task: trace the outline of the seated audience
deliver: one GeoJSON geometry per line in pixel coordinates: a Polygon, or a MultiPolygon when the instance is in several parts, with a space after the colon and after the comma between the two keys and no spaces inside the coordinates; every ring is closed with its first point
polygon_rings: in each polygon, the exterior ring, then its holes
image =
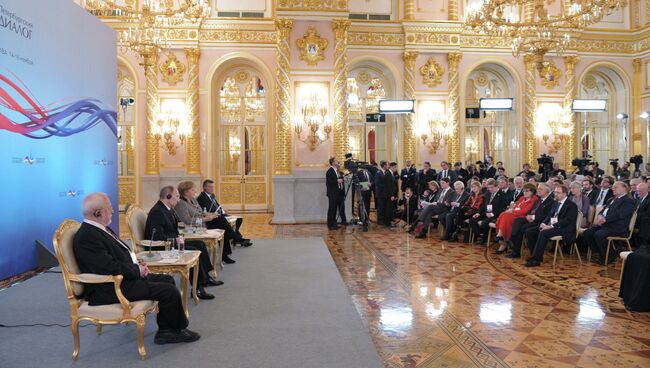
{"type": "Polygon", "coordinates": [[[458,211],[456,220],[455,221],[456,226],[445,226],[445,238],[449,238],[450,241],[458,241],[459,230],[465,225],[465,221],[478,212],[483,204],[484,198],[481,185],[478,180],[472,180],[470,183],[470,193],[467,199],[458,211]]]}
{"type": "Polygon", "coordinates": [[[551,174],[552,176],[556,176],[560,175],[563,177],[561,178],[567,179],[567,174],[565,170],[560,169],[559,163],[555,162],[554,164],[553,162],[553,170],[551,174]]]}
{"type": "MultiPolygon", "coordinates": [[[[518,177],[513,178],[513,187],[511,192],[510,193],[511,195],[509,199],[511,203],[515,203],[523,196],[525,180],[520,176],[516,176],[518,177]]],[[[535,185],[533,185],[533,195],[535,191],[535,185]]]]}
{"type": "Polygon", "coordinates": [[[421,196],[428,187],[428,183],[436,179],[436,174],[435,170],[431,169],[431,165],[427,160],[423,164],[423,169],[419,171],[417,178],[418,186],[418,196],[421,196]]]}
{"type": "Polygon", "coordinates": [[[638,184],[637,185],[637,190],[638,198],[636,201],[637,218],[635,228],[639,230],[635,241],[637,246],[645,246],[650,245],[650,198],[648,198],[648,183],[643,182],[638,184]]]}
{"type": "Polygon", "coordinates": [[[518,176],[524,176],[528,179],[535,176],[536,174],[530,168],[530,164],[526,163],[522,165],[522,171],[518,173],[517,177],[518,176]]]}
{"type": "Polygon", "coordinates": [[[438,184],[434,179],[428,183],[429,188],[423,194],[421,202],[420,200],[419,208],[416,212],[416,221],[413,221],[407,232],[413,231],[417,226],[419,222],[417,220],[425,210],[435,202],[438,198],[441,192],[440,188],[438,184]]]}
{"type": "Polygon", "coordinates": [[[592,179],[588,177],[584,177],[582,181],[582,186],[583,194],[587,195],[588,196],[590,205],[595,206],[599,193],[599,190],[594,187],[594,184],[592,179]]]}
{"type": "Polygon", "coordinates": [[[465,192],[465,187],[462,181],[456,181],[454,184],[455,193],[454,193],[452,202],[450,203],[450,207],[447,211],[442,213],[438,215],[439,220],[444,226],[445,233],[443,235],[442,240],[450,240],[452,233],[455,229],[455,221],[457,218],[460,210],[469,197],[469,193],[465,192]]]}
{"type": "Polygon", "coordinates": [[[398,205],[403,206],[403,210],[398,211],[398,216],[397,217],[406,222],[407,225],[411,225],[417,218],[415,214],[418,207],[418,199],[414,194],[412,188],[406,186],[403,197],[398,201],[398,205]]]}
{"type": "Polygon", "coordinates": [[[532,256],[525,265],[527,267],[538,267],[543,261],[543,256],[549,239],[555,236],[561,235],[565,245],[570,245],[575,241],[576,233],[576,224],[578,213],[577,207],[575,203],[568,199],[568,188],[562,185],[555,188],[555,203],[550,215],[540,224],[538,232],[535,237],[530,229],[526,233],[528,246],[532,256]]]}
{"type": "Polygon", "coordinates": [[[457,161],[454,165],[454,171],[456,172],[457,180],[458,180],[462,181],[465,185],[467,183],[469,178],[470,178],[468,171],[462,167],[462,163],[457,161]]]}
{"type": "Polygon", "coordinates": [[[203,190],[196,199],[200,207],[207,209],[207,212],[212,212],[220,214],[222,216],[216,216],[214,219],[207,222],[207,229],[221,229],[225,231],[224,238],[224,242],[228,244],[231,238],[234,244],[238,244],[242,246],[247,247],[252,245],[250,239],[244,238],[239,230],[243,222],[243,218],[237,217],[234,229],[232,227],[225,216],[228,216],[228,212],[219,204],[214,193],[214,181],[207,179],[202,183],[203,190]]]}
{"type": "MultiPolygon", "coordinates": [[[[538,198],[535,194],[536,190],[535,186],[529,183],[523,187],[523,196],[520,197],[511,209],[506,210],[500,214],[496,222],[496,236],[500,243],[500,248],[495,252],[498,254],[504,253],[507,249],[508,244],[510,240],[512,228],[515,219],[523,217],[531,211],[538,198]]],[[[523,180],[520,176],[518,178],[523,180]]]]}
{"type": "Polygon", "coordinates": [[[449,184],[449,178],[444,178],[440,180],[441,189],[440,193],[433,203],[423,208],[417,220],[417,221],[422,223],[422,229],[416,236],[416,238],[425,238],[429,226],[433,219],[432,216],[438,216],[448,211],[451,206],[451,204],[454,193],[449,184]]]}
{"type": "Polygon", "coordinates": [[[603,207],[602,211],[598,212],[594,221],[594,225],[582,234],[584,243],[591,247],[592,251],[599,253],[599,263],[604,265],[613,261],[617,258],[618,254],[615,250],[610,250],[610,259],[605,259],[607,244],[607,237],[614,236],[627,236],[629,232],[629,223],[635,207],[634,201],[628,195],[628,186],[624,182],[618,181],[612,186],[613,198],[608,204],[603,207]]]}
{"type": "Polygon", "coordinates": [[[509,258],[516,259],[521,257],[521,251],[522,241],[527,231],[538,231],[540,225],[550,213],[553,207],[554,201],[554,196],[548,184],[544,183],[538,183],[536,192],[538,199],[530,211],[525,217],[517,218],[513,222],[510,239],[511,252],[505,257],[509,258]]]}
{"type": "MultiPolygon", "coordinates": [[[[178,223],[180,220],[176,214],[174,208],[180,199],[179,191],[172,186],[165,186],[160,190],[159,200],[151,209],[148,214],[145,226],[145,239],[151,239],[155,241],[165,241],[170,238],[177,239],[180,234],[178,230],[178,223]]],[[[205,245],[202,241],[190,240],[185,240],[185,249],[192,250],[198,250],[201,252],[199,260],[199,274],[197,275],[198,285],[194,285],[197,291],[197,296],[202,299],[213,299],[214,295],[208,293],[203,287],[214,285],[220,285],[224,282],[214,280],[209,276],[209,272],[213,269],[207,249],[205,245]]],[[[193,280],[192,276],[189,280],[193,280]]]]}
{"type": "Polygon", "coordinates": [[[490,223],[495,222],[500,214],[505,210],[508,203],[507,196],[503,191],[498,188],[494,179],[488,179],[486,183],[488,192],[485,195],[485,199],[481,208],[478,213],[474,214],[469,220],[470,227],[479,244],[486,244],[486,237],[490,223]]]}
{"type": "MultiPolygon", "coordinates": [[[[153,343],[164,344],[196,341],[200,338],[199,334],[186,328],[189,323],[184,312],[180,293],[174,284],[174,280],[170,275],[150,274],[146,263],[138,260],[133,252],[109,227],[114,212],[109,199],[104,193],[92,193],[83,199],[82,208],[84,220],[73,239],[73,249],[81,273],[90,273],[104,275],[123,275],[123,280],[119,289],[129,301],[153,300],[158,302],[158,312],[156,316],[158,327],[153,343]]],[[[103,283],[101,284],[86,284],[84,297],[90,305],[101,305],[119,303],[113,284],[103,283]]]]}

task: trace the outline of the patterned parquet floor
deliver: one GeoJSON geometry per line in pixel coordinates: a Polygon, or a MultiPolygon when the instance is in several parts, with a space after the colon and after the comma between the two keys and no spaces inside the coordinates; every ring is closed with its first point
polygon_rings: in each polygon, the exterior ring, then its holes
{"type": "Polygon", "coordinates": [[[617,295],[620,264],[608,269],[592,264],[579,265],[577,259],[567,256],[554,268],[547,262],[533,270],[524,268],[522,260],[510,260],[483,247],[439,241],[436,234],[429,240],[420,240],[398,230],[381,228],[372,225],[369,232],[363,234],[358,227],[348,226],[336,231],[327,231],[326,225],[269,225],[270,215],[245,215],[243,232],[248,237],[295,237],[318,236],[324,238],[360,315],[367,326],[379,353],[387,367],[650,367],[650,313],[627,313],[617,295]]]}
{"type": "Polygon", "coordinates": [[[335,231],[328,231],[325,225],[270,225],[270,214],[245,214],[242,232],[249,238],[280,237],[324,237],[340,273],[386,367],[554,367],[650,367],[650,313],[631,313],[626,311],[617,295],[620,264],[607,268],[587,263],[580,265],[575,257],[565,256],[554,269],[548,260],[541,267],[530,269],[523,267],[523,260],[510,260],[484,247],[438,241],[437,233],[428,240],[421,240],[396,229],[380,228],[372,224],[369,232],[363,234],[358,227],[348,226],[335,231]]]}

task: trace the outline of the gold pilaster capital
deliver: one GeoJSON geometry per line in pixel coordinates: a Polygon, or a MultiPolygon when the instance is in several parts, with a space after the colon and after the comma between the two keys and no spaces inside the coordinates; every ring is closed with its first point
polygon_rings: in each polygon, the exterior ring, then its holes
{"type": "Polygon", "coordinates": [[[197,62],[200,57],[201,52],[199,48],[186,48],[185,47],[184,52],[188,60],[188,62],[197,62]]]}
{"type": "Polygon", "coordinates": [[[449,66],[450,71],[452,70],[456,70],[458,67],[462,58],[462,53],[460,52],[451,52],[447,54],[447,59],[449,66]]]}
{"type": "Polygon", "coordinates": [[[275,20],[275,24],[276,30],[278,34],[284,37],[288,37],[294,25],[294,20],[289,18],[279,18],[275,20]]]}
{"type": "Polygon", "coordinates": [[[336,39],[343,39],[347,41],[347,32],[348,32],[351,25],[351,21],[348,19],[338,18],[336,18],[332,20],[332,28],[335,34],[336,39]]]}
{"type": "Polygon", "coordinates": [[[642,61],[640,58],[637,58],[633,59],[633,65],[634,73],[640,73],[642,68],[642,61]]]}
{"type": "Polygon", "coordinates": [[[146,51],[139,54],[143,57],[144,61],[144,66],[147,67],[151,67],[151,66],[155,67],[157,63],[158,59],[158,53],[154,51],[146,51]]]}
{"type": "Polygon", "coordinates": [[[575,69],[576,64],[580,61],[580,57],[578,56],[564,56],[563,61],[564,59],[564,63],[567,69],[571,69],[571,70],[575,69]]]}
{"type": "Polygon", "coordinates": [[[417,60],[418,52],[416,51],[404,51],[402,54],[402,58],[404,62],[404,67],[408,69],[409,70],[413,70],[415,66],[416,58],[417,60]]]}

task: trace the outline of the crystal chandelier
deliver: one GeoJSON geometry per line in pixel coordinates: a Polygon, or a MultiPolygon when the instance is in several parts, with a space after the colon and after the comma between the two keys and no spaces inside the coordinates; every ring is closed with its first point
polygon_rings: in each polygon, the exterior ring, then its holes
{"type": "Polygon", "coordinates": [[[312,93],[307,99],[302,101],[301,114],[302,121],[297,121],[294,128],[297,138],[309,147],[310,151],[314,151],[317,146],[329,139],[332,128],[329,122],[327,105],[317,93],[312,93]],[[308,129],[308,133],[303,139],[303,126],[308,129]]]}
{"type": "Polygon", "coordinates": [[[449,117],[443,113],[438,112],[431,115],[428,120],[428,129],[424,128],[420,134],[420,137],[424,146],[429,148],[430,154],[435,154],[441,147],[443,140],[446,141],[454,132],[455,125],[449,117]],[[430,137],[430,141],[427,145],[427,141],[430,137]]]}
{"type": "Polygon", "coordinates": [[[627,5],[627,0],[567,0],[564,9],[557,14],[550,14],[546,5],[552,5],[556,0],[474,0],[466,7],[465,26],[470,29],[492,36],[505,37],[511,40],[512,55],[518,56],[522,53],[537,55],[538,68],[543,61],[544,54],[552,50],[561,53],[566,49],[571,38],[570,32],[578,31],[600,21],[607,15],[627,5]]]}
{"type": "Polygon", "coordinates": [[[140,55],[149,55],[160,52],[170,47],[170,43],[167,37],[167,30],[172,27],[188,21],[194,23],[202,21],[210,12],[209,0],[141,0],[141,7],[136,7],[133,0],[82,0],[81,4],[87,10],[97,16],[110,16],[119,17],[132,25],[126,30],[119,31],[119,42],[120,47],[131,50],[140,55]]]}
{"type": "Polygon", "coordinates": [[[152,126],[150,134],[155,138],[158,143],[162,142],[164,147],[170,156],[176,155],[177,151],[177,146],[174,140],[174,136],[177,136],[181,146],[183,146],[187,137],[190,135],[192,128],[188,122],[192,119],[184,119],[186,112],[184,102],[180,100],[169,100],[164,102],[160,112],[157,114],[155,122],[152,126]]]}
{"type": "Polygon", "coordinates": [[[571,112],[564,109],[558,104],[543,104],[538,107],[536,114],[535,127],[535,135],[543,140],[545,145],[549,148],[549,154],[556,154],[561,148],[566,139],[570,137],[573,131],[573,127],[571,119],[571,112]]]}

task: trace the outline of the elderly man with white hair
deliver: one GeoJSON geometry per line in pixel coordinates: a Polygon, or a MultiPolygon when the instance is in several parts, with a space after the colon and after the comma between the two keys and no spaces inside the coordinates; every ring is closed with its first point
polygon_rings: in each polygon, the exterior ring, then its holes
{"type": "Polygon", "coordinates": [[[637,245],[642,246],[646,246],[650,245],[650,196],[648,196],[648,183],[639,182],[636,187],[638,197],[636,201],[637,220],[635,225],[639,230],[636,240],[637,245]]]}
{"type": "MultiPolygon", "coordinates": [[[[157,321],[159,329],[155,335],[154,343],[163,344],[195,341],[200,338],[199,334],[188,329],[188,321],[183,310],[181,297],[172,277],[165,275],[150,274],[146,264],[136,258],[134,253],[109,227],[114,211],[107,195],[103,193],[92,193],[85,198],[82,205],[84,220],[73,240],[73,249],[81,273],[91,273],[103,275],[122,275],[121,291],[129,301],[148,300],[158,301],[157,321]]],[[[119,303],[113,285],[107,284],[90,284],[85,286],[85,297],[90,305],[101,305],[119,303]]]]}

